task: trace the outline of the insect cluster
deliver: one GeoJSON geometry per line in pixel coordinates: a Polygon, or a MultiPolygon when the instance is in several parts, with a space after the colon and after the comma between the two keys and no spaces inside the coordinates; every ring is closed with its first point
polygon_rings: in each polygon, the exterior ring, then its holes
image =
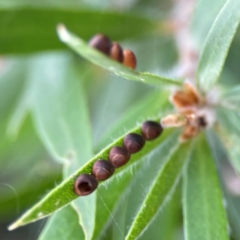
{"type": "MultiPolygon", "coordinates": [[[[186,141],[194,137],[203,129],[210,125],[212,121],[209,117],[211,111],[209,107],[210,106],[206,99],[202,97],[190,82],[185,82],[183,88],[174,92],[171,97],[171,101],[177,111],[177,114],[171,114],[163,118],[160,123],[152,121],[145,121],[141,127],[141,134],[133,133],[127,134],[123,139],[122,146],[115,146],[111,148],[108,154],[108,159],[98,159],[92,166],[91,174],[81,174],[76,180],[74,184],[74,191],[76,195],[83,196],[92,193],[98,186],[98,181],[104,181],[113,175],[116,169],[126,164],[130,159],[132,154],[136,153],[144,147],[145,141],[149,141],[154,139],[161,135],[163,128],[170,127],[183,127],[182,133],[180,136],[180,141],[186,141]]],[[[136,67],[136,59],[134,54],[129,50],[123,50],[119,44],[115,42],[112,43],[109,38],[101,34],[97,34],[90,40],[89,45],[97,49],[111,58],[133,69],[136,67]]]]}
{"type": "Polygon", "coordinates": [[[105,54],[110,57],[110,58],[115,60],[130,68],[135,69],[137,64],[137,61],[135,55],[131,50],[127,49],[125,49],[123,50],[121,46],[116,42],[111,42],[109,38],[106,36],[102,34],[96,34],[96,35],[92,37],[93,38],[89,41],[89,45],[97,49],[101,52],[105,54]]]}
{"type": "Polygon", "coordinates": [[[160,123],[152,121],[145,121],[141,127],[141,134],[134,133],[130,133],[126,135],[123,139],[122,146],[115,146],[111,148],[108,155],[108,159],[99,159],[93,164],[91,174],[83,174],[78,177],[75,181],[74,186],[74,191],[76,195],[83,196],[88,195],[94,191],[98,186],[98,181],[102,181],[107,179],[112,176],[116,168],[118,168],[126,164],[130,159],[132,154],[139,152],[144,146],[146,141],[150,141],[155,139],[163,133],[163,129],[160,123]]]}

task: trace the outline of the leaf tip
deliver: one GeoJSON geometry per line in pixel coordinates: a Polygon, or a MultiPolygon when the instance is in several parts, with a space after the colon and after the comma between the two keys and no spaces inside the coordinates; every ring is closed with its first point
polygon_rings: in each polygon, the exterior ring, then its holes
{"type": "Polygon", "coordinates": [[[9,225],[7,229],[10,231],[14,230],[20,226],[19,222],[17,221],[15,222],[10,225],[9,225]]]}
{"type": "Polygon", "coordinates": [[[62,42],[68,42],[70,38],[70,36],[67,30],[67,29],[64,24],[61,23],[57,25],[57,33],[59,37],[62,42]]]}

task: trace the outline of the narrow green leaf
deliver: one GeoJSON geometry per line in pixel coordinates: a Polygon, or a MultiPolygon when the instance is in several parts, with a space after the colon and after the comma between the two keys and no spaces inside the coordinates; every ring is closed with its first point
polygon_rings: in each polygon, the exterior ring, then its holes
{"type": "Polygon", "coordinates": [[[161,235],[161,239],[172,240],[179,240],[180,233],[178,230],[181,223],[181,188],[182,184],[178,184],[174,193],[172,197],[169,201],[166,202],[166,204],[163,209],[157,213],[156,218],[155,216],[154,221],[150,222],[150,224],[146,230],[139,238],[139,240],[154,239],[158,239],[161,235]]]}
{"type": "Polygon", "coordinates": [[[239,227],[240,217],[240,200],[239,196],[230,195],[228,189],[224,191],[229,193],[225,194],[226,197],[227,207],[226,211],[227,210],[228,211],[229,221],[231,229],[231,234],[234,238],[236,240],[240,239],[240,231],[239,227]]]}
{"type": "Polygon", "coordinates": [[[224,91],[223,89],[223,93],[221,95],[221,99],[222,99],[220,103],[223,107],[233,111],[236,112],[240,113],[240,87],[238,84],[237,86],[230,88],[224,91]]]}
{"type": "Polygon", "coordinates": [[[222,127],[226,129],[227,131],[227,135],[225,136],[233,134],[234,135],[240,135],[240,127],[237,123],[239,122],[240,117],[240,113],[237,112],[239,111],[234,111],[227,108],[219,107],[216,108],[217,116],[217,118],[220,124],[216,126],[216,130],[220,132],[221,134],[221,130],[220,130],[222,127]]]}
{"type": "Polygon", "coordinates": [[[191,23],[191,32],[200,49],[202,49],[204,42],[213,23],[216,17],[225,3],[227,1],[225,0],[210,0],[212,1],[206,0],[201,0],[197,2],[196,3],[191,23]],[[204,22],[203,19],[203,15],[204,17],[204,22]]]}
{"type": "Polygon", "coordinates": [[[239,144],[240,138],[239,136],[240,132],[240,128],[238,123],[240,119],[240,113],[234,112],[230,110],[221,108],[219,108],[218,111],[219,120],[220,124],[216,127],[217,133],[221,140],[224,144],[229,157],[229,159],[235,169],[240,173],[240,158],[239,160],[240,152],[239,144]]]}
{"type": "Polygon", "coordinates": [[[158,211],[158,210],[162,208],[166,202],[171,197],[180,178],[182,171],[183,165],[186,160],[189,153],[190,141],[177,147],[173,153],[163,167],[156,178],[139,211],[132,225],[126,238],[127,240],[131,240],[135,239],[145,230],[149,223],[154,217],[158,211]]]}
{"type": "Polygon", "coordinates": [[[221,190],[219,184],[215,165],[209,147],[203,134],[201,134],[196,141],[194,147],[189,164],[184,175],[183,201],[184,219],[185,240],[228,240],[228,233],[227,229],[228,227],[225,210],[223,206],[223,202],[221,190]]]}
{"type": "Polygon", "coordinates": [[[121,12],[110,12],[104,11],[104,14],[100,11],[77,9],[72,10],[62,9],[30,8],[19,8],[15,9],[0,9],[0,54],[4,54],[27,53],[37,51],[59,49],[65,49],[64,45],[59,42],[54,29],[59,22],[63,22],[69,26],[77,33],[84,37],[84,39],[88,39],[97,32],[102,32],[109,35],[112,39],[117,40],[134,37],[145,34],[149,34],[159,27],[158,23],[149,19],[132,14],[128,14],[121,12]],[[127,22],[128,25],[127,29],[125,22],[127,22]]]}
{"type": "Polygon", "coordinates": [[[240,21],[240,0],[228,0],[222,8],[214,22],[210,31],[206,39],[204,47],[199,62],[197,74],[199,87],[205,92],[209,91],[213,87],[217,81],[220,75],[222,69],[231,43],[237,29],[238,25],[240,21]]]}
{"type": "Polygon", "coordinates": [[[145,72],[138,72],[127,67],[111,59],[103,54],[97,50],[91,47],[83,40],[71,33],[66,29],[64,25],[58,25],[57,30],[60,40],[63,42],[79,54],[90,61],[99,66],[115,73],[115,74],[127,79],[142,82],[147,84],[160,85],[181,85],[181,82],[164,77],[145,72]]]}
{"type": "Polygon", "coordinates": [[[231,186],[237,190],[238,188],[236,184],[231,184],[237,180],[239,181],[239,177],[230,164],[227,160],[228,160],[227,152],[225,148],[217,135],[212,131],[208,131],[207,133],[207,137],[211,147],[212,152],[218,167],[221,173],[219,176],[221,181],[221,185],[224,192],[224,195],[226,203],[226,208],[230,225],[231,230],[231,234],[234,238],[235,240],[240,239],[240,230],[239,226],[240,218],[240,199],[239,195],[234,195],[231,191],[229,187],[231,186]]]}
{"type": "Polygon", "coordinates": [[[77,213],[74,210],[71,205],[70,205],[63,208],[59,211],[54,214],[48,222],[47,224],[41,233],[38,239],[41,240],[64,240],[68,239],[75,240],[81,240],[85,239],[82,231],[80,226],[79,225],[79,221],[77,213]]]}
{"type": "MultiPolygon", "coordinates": [[[[107,159],[109,151],[114,146],[121,145],[125,135],[115,141],[100,152],[96,155],[82,167],[79,169],[72,175],[54,189],[49,193],[38,203],[34,207],[29,210],[19,219],[9,227],[10,230],[45,217],[49,215],[58,209],[69,203],[78,197],[74,194],[73,189],[74,182],[76,178],[80,175],[84,173],[91,173],[91,170],[94,163],[96,161],[99,159],[107,159]]],[[[152,142],[147,142],[145,145],[143,150],[133,156],[128,164],[117,170],[114,175],[116,176],[129,167],[137,161],[143,156],[150,152],[154,148],[155,148],[162,139],[172,131],[168,129],[164,131],[161,137],[152,142]]],[[[137,127],[130,132],[135,132],[140,133],[140,129],[141,128],[137,127]]],[[[154,120],[159,121],[159,118],[154,120]]]]}
{"type": "Polygon", "coordinates": [[[32,100],[32,106],[31,108],[36,125],[36,128],[47,148],[54,158],[62,163],[77,160],[82,166],[91,156],[92,149],[91,138],[91,133],[89,124],[88,111],[84,95],[83,82],[86,76],[83,72],[82,75],[78,75],[74,67],[74,63],[71,59],[71,56],[63,54],[45,54],[41,55],[37,55],[29,59],[30,70],[29,77],[32,100]],[[79,156],[85,156],[84,160],[79,156]]]}
{"type": "Polygon", "coordinates": [[[93,239],[98,239],[111,238],[108,234],[109,228],[115,229],[119,236],[123,239],[124,237],[124,233],[125,227],[120,226],[119,219],[119,214],[121,215],[120,218],[122,221],[125,216],[126,213],[122,210],[125,209],[126,212],[128,193],[132,187],[132,183],[137,176],[136,176],[140,170],[143,165],[143,161],[139,161],[130,171],[126,171],[118,178],[114,178],[110,181],[104,184],[100,185],[97,191],[97,203],[93,239]]]}

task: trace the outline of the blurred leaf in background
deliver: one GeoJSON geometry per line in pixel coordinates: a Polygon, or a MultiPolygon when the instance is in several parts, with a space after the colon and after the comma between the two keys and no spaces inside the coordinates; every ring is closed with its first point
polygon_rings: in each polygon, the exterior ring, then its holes
{"type": "MultiPolygon", "coordinates": [[[[169,180],[161,175],[160,169],[172,170],[170,158],[177,150],[179,132],[166,131],[160,140],[135,157],[129,167],[118,170],[112,179],[101,184],[96,192],[89,196],[77,199],[67,206],[56,212],[48,219],[8,232],[7,226],[11,223],[31,206],[38,201],[105,147],[128,132],[139,127],[144,120],[162,117],[173,110],[168,102],[170,91],[158,86],[153,87],[139,82],[129,81],[87,61],[68,48],[58,38],[55,27],[60,23],[64,23],[69,30],[86,41],[96,33],[104,33],[114,41],[118,41],[124,49],[130,49],[137,55],[137,72],[148,72],[171,79],[179,79],[177,68],[179,53],[173,32],[167,21],[177,13],[173,11],[176,1],[136,0],[125,1],[49,0],[0,0],[0,233],[2,240],[19,239],[29,240],[68,239],[124,239],[133,225],[134,220],[144,207],[146,196],[153,199],[150,189],[157,185],[157,176],[162,181],[169,180]]],[[[216,215],[212,211],[208,218],[221,222],[222,233],[219,239],[228,239],[226,225],[225,211],[222,207],[221,190],[230,204],[226,209],[231,227],[229,231],[232,239],[238,240],[240,236],[238,227],[240,217],[239,194],[233,195],[229,190],[221,172],[222,191],[218,185],[217,176],[213,163],[213,158],[218,162],[229,158],[228,153],[214,133],[208,131],[206,139],[202,136],[194,143],[196,147],[192,154],[199,156],[191,162],[184,154],[185,165],[178,166],[180,174],[184,171],[183,181],[174,182],[174,190],[167,194],[163,206],[151,216],[152,220],[148,222],[147,231],[139,230],[142,234],[138,239],[155,239],[162,238],[168,240],[198,239],[195,233],[201,231],[190,220],[195,218],[200,227],[209,214],[206,209],[193,217],[195,205],[191,198],[193,193],[198,199],[198,204],[202,205],[211,192],[210,185],[206,188],[202,188],[202,182],[207,184],[209,175],[214,175],[213,187],[216,191],[209,201],[217,200],[216,215]],[[202,181],[190,181],[193,175],[202,181]],[[189,222],[195,226],[187,228],[189,222]],[[210,163],[203,164],[203,159],[210,163]],[[206,144],[210,143],[211,149],[206,144]],[[194,191],[197,186],[199,191],[194,191]]],[[[204,51],[204,42],[216,18],[227,0],[216,1],[196,0],[192,16],[189,20],[191,33],[198,52],[204,51]]],[[[220,88],[239,85],[240,30],[238,29],[231,46],[220,80],[220,88]]],[[[237,112],[234,116],[226,114],[226,108],[222,113],[230,119],[223,117],[220,122],[226,128],[240,116],[237,112]]],[[[206,231],[209,235],[213,234],[215,228],[212,224],[206,231]]]]}

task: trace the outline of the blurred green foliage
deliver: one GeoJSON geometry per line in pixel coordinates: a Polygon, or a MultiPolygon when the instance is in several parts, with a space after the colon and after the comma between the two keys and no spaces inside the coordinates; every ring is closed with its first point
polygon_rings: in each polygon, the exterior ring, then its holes
{"type": "MultiPolygon", "coordinates": [[[[44,223],[28,226],[14,232],[7,232],[6,227],[22,213],[41,198],[77,168],[83,165],[94,154],[146,118],[146,103],[151,100],[151,96],[161,94],[165,96],[165,92],[140,83],[128,81],[89,63],[68,49],[59,40],[56,33],[56,24],[65,23],[70,30],[87,40],[97,32],[103,32],[115,41],[119,41],[124,48],[130,48],[135,52],[138,60],[138,70],[173,77],[178,59],[174,38],[163,30],[163,21],[172,14],[171,9],[173,4],[165,0],[159,1],[153,0],[149,1],[137,0],[124,1],[50,0],[0,0],[0,158],[0,235],[2,240],[15,239],[18,233],[18,239],[42,239],[80,239],[84,234],[90,238],[89,229],[82,229],[78,222],[92,229],[93,239],[123,239],[142,203],[153,181],[164,161],[159,156],[163,150],[167,153],[172,151],[168,144],[173,144],[177,137],[173,136],[165,146],[161,146],[146,157],[153,165],[142,161],[125,174],[99,187],[99,195],[90,196],[83,200],[79,200],[55,213],[41,233],[44,223]],[[104,219],[99,226],[97,220],[101,215],[104,219]],[[110,191],[115,191],[115,196],[109,195],[110,191]],[[72,149],[78,149],[75,156],[72,149]],[[56,232],[53,227],[59,224],[56,232]],[[75,209],[82,214],[77,215],[75,209]]],[[[179,182],[173,197],[166,204],[162,211],[158,213],[140,239],[155,239],[159,236],[167,240],[184,239],[182,226],[181,193],[182,182],[179,182]]],[[[198,0],[191,24],[192,34],[200,51],[202,49],[204,40],[225,0],[218,1],[198,0]]],[[[238,28],[220,79],[223,85],[235,85],[239,83],[240,33],[238,28]]],[[[226,199],[231,203],[227,209],[231,225],[230,233],[235,240],[240,239],[240,232],[238,227],[240,216],[239,196],[233,196],[226,187],[223,178],[222,182],[226,199]]],[[[219,168],[226,165],[227,153],[217,156],[219,168]]],[[[219,153],[218,148],[224,152],[220,142],[217,149],[214,144],[215,154],[219,153]]],[[[215,139],[211,133],[209,138],[215,139]]]]}

